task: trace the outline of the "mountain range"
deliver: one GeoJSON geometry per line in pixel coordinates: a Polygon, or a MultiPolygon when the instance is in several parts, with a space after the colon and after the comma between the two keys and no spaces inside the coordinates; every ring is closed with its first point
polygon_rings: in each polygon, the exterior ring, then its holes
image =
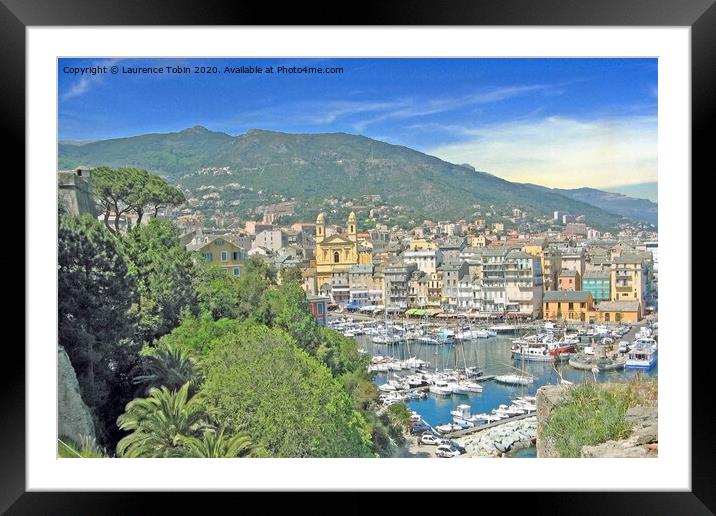
{"type": "Polygon", "coordinates": [[[174,133],[159,133],[81,143],[59,143],[58,166],[62,170],[81,166],[128,166],[142,168],[160,174],[168,180],[194,191],[210,187],[219,188],[239,184],[256,191],[267,192],[307,204],[332,197],[358,198],[379,193],[386,204],[399,205],[414,219],[429,218],[434,220],[472,218],[477,210],[520,208],[534,214],[549,216],[555,211],[584,214],[589,225],[601,229],[614,229],[625,217],[656,224],[656,204],[594,189],[560,190],[533,185],[510,182],[466,165],[456,165],[406,147],[386,143],[363,136],[343,133],[311,134],[292,134],[254,129],[237,137],[197,126],[174,133]],[[224,173],[201,173],[208,169],[218,169],[224,173]]]}

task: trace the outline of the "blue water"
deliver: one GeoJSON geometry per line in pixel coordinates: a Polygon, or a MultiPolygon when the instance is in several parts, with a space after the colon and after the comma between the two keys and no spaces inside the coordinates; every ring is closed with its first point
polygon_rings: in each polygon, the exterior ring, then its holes
{"type": "Polygon", "coordinates": [[[530,447],[528,448],[522,448],[515,451],[507,454],[507,457],[512,458],[536,458],[537,454],[536,447],[530,447]]]}
{"type": "MultiPolygon", "coordinates": [[[[490,381],[482,382],[483,392],[466,395],[438,396],[429,394],[427,399],[408,401],[407,406],[421,415],[424,420],[433,426],[452,422],[451,410],[464,403],[470,405],[472,414],[490,412],[501,404],[509,404],[514,398],[524,395],[535,395],[537,389],[543,385],[559,383],[559,376],[550,363],[514,360],[511,357],[510,347],[515,336],[499,336],[488,339],[480,339],[462,344],[444,345],[410,344],[389,345],[375,344],[366,337],[358,337],[361,346],[373,355],[393,356],[402,359],[412,356],[416,356],[441,370],[447,368],[462,368],[466,366],[476,366],[482,369],[485,375],[498,375],[518,372],[520,368],[524,367],[525,372],[535,377],[534,383],[528,386],[512,386],[490,381]]],[[[631,369],[627,370],[602,372],[597,375],[597,382],[620,381],[638,374],[656,377],[658,373],[658,364],[648,372],[631,369]]],[[[594,378],[592,372],[573,369],[566,363],[560,366],[563,378],[574,383],[593,382],[594,378]]],[[[374,382],[379,385],[385,382],[387,373],[377,373],[374,382]]],[[[403,376],[409,375],[409,371],[402,371],[397,374],[403,376]]]]}

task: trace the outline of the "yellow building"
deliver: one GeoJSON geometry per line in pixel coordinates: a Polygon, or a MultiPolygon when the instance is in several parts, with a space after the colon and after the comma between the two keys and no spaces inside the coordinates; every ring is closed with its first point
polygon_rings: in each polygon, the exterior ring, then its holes
{"type": "Polygon", "coordinates": [[[603,322],[608,323],[613,322],[617,323],[624,322],[637,322],[641,320],[640,305],[637,301],[603,301],[596,306],[595,319],[598,322],[603,322]]]}
{"type": "Polygon", "coordinates": [[[484,234],[474,236],[470,237],[470,246],[473,247],[482,248],[486,247],[488,241],[486,238],[484,234]]]}
{"type": "Polygon", "coordinates": [[[611,301],[636,301],[639,305],[639,317],[641,317],[646,286],[646,279],[643,265],[643,261],[640,257],[634,256],[623,255],[613,258],[611,268],[611,301]]]}
{"type": "Polygon", "coordinates": [[[208,262],[212,264],[223,268],[238,277],[241,273],[241,268],[245,259],[246,255],[245,251],[239,246],[223,237],[209,237],[206,241],[191,245],[186,248],[197,252],[208,262]]]}
{"type": "Polygon", "coordinates": [[[549,291],[544,293],[543,298],[543,316],[545,320],[560,320],[579,321],[586,322],[594,312],[593,299],[590,292],[578,291],[549,291]]]}
{"type": "Polygon", "coordinates": [[[437,249],[438,245],[435,243],[427,240],[423,238],[419,238],[417,239],[413,239],[409,242],[408,246],[408,250],[412,251],[431,250],[437,249]]]}
{"type": "Polygon", "coordinates": [[[352,265],[372,265],[372,256],[370,251],[359,245],[357,237],[356,217],[355,213],[351,211],[344,233],[337,233],[326,237],[325,215],[321,212],[316,219],[316,234],[315,238],[316,282],[319,290],[326,284],[332,285],[334,276],[339,277],[345,276],[346,284],[348,279],[348,273],[352,265]]]}

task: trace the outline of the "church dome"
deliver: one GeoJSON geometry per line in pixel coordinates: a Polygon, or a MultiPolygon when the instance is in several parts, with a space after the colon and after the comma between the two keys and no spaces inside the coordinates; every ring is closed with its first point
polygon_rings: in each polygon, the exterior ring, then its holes
{"type": "Polygon", "coordinates": [[[349,215],[348,221],[350,222],[351,221],[355,222],[356,220],[356,215],[354,211],[351,211],[349,215]]]}
{"type": "Polygon", "coordinates": [[[325,216],[323,212],[320,212],[316,220],[316,224],[324,224],[325,222],[325,216]]]}

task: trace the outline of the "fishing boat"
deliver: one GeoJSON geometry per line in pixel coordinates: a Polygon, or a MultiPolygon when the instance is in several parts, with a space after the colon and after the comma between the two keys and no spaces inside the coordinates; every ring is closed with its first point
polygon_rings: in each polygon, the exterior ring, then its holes
{"type": "Polygon", "coordinates": [[[550,353],[550,350],[548,346],[543,344],[514,344],[511,349],[513,359],[523,359],[529,361],[537,361],[550,362],[554,360],[554,355],[550,353]]]}

